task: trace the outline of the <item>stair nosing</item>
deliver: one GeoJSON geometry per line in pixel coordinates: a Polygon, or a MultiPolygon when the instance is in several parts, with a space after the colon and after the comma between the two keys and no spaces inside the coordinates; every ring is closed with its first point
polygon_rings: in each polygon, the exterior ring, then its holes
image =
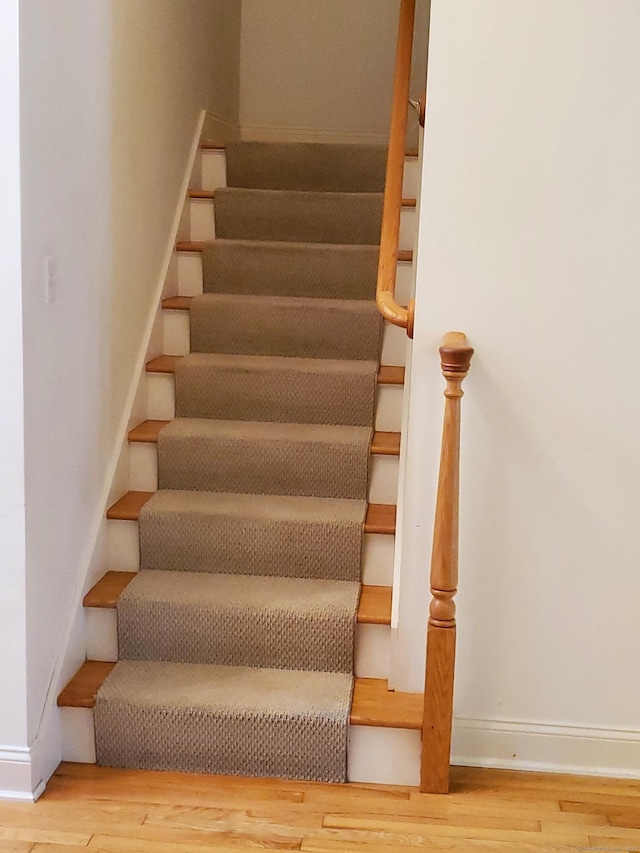
{"type": "MultiPolygon", "coordinates": [[[[409,694],[390,691],[387,682],[381,679],[354,678],[354,691],[349,721],[351,725],[420,730],[422,726],[422,706],[423,698],[421,694],[409,694]],[[378,711],[371,707],[375,701],[378,705],[378,711]]],[[[87,660],[80,668],[59,694],[57,702],[58,707],[94,709],[97,692],[115,666],[115,662],[87,660]]]]}
{"type": "MultiPolygon", "coordinates": [[[[137,572],[108,571],[89,591],[83,599],[83,606],[91,609],[110,610],[116,609],[118,598],[137,575],[137,572]],[[118,595],[113,596],[116,590],[118,595]]],[[[357,614],[357,624],[391,625],[391,587],[368,585],[363,584],[357,614]]]]}
{"type": "MultiPolygon", "coordinates": [[[[127,521],[138,521],[141,508],[157,493],[152,491],[129,491],[107,509],[106,516],[108,520],[127,521]]],[[[364,533],[374,533],[384,535],[395,535],[396,523],[396,506],[391,504],[382,504],[368,503],[364,526],[364,533]]]]}
{"type": "MultiPolygon", "coordinates": [[[[128,432],[128,443],[139,444],[157,444],[160,431],[172,421],[166,420],[158,420],[146,419],[128,432]]],[[[372,455],[378,455],[399,456],[400,448],[400,432],[374,431],[370,451],[372,455]]]]}
{"type": "MultiPolygon", "coordinates": [[[[190,189],[188,192],[188,196],[190,200],[211,202],[215,202],[215,196],[216,190],[190,189]]],[[[417,207],[417,199],[412,197],[403,197],[401,201],[401,206],[405,209],[413,209],[417,207]]]]}
{"type": "MultiPolygon", "coordinates": [[[[202,140],[199,145],[200,150],[219,151],[226,151],[227,146],[225,143],[221,143],[209,140],[202,140]]],[[[417,148],[411,148],[405,150],[405,158],[412,159],[417,158],[419,153],[417,148]]]]}
{"type": "MultiPolygon", "coordinates": [[[[145,364],[145,371],[150,374],[156,374],[171,375],[175,374],[176,366],[179,360],[186,356],[180,355],[165,355],[167,354],[156,357],[145,364]]],[[[380,365],[377,378],[377,383],[383,385],[404,385],[405,370],[404,366],[390,365],[380,365]]]]}
{"type": "MultiPolygon", "coordinates": [[[[175,248],[178,253],[183,253],[202,254],[205,244],[215,242],[213,241],[180,241],[176,243],[175,248]]],[[[413,263],[413,250],[398,250],[397,255],[397,261],[400,263],[413,263]]],[[[347,246],[352,244],[343,244],[347,246]]]]}

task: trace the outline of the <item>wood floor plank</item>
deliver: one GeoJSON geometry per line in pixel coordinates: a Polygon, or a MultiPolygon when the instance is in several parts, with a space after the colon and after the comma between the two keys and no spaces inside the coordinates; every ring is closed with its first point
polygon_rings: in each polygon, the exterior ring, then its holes
{"type": "Polygon", "coordinates": [[[86,849],[108,853],[190,853],[197,850],[234,851],[241,849],[298,849],[312,853],[406,853],[420,849],[491,853],[561,853],[583,847],[636,848],[638,830],[602,824],[603,814],[575,811],[581,790],[586,788],[585,797],[604,797],[606,807],[623,812],[632,809],[628,780],[608,780],[517,772],[505,777],[485,769],[452,768],[472,788],[446,796],[419,794],[416,789],[368,785],[329,785],[278,780],[216,777],[147,771],[117,770],[86,765],[62,764],[37,804],[0,804],[0,853],[6,848],[12,853],[75,853],[90,840],[86,849]],[[553,794],[564,790],[564,810],[553,794]]]}
{"type": "Polygon", "coordinates": [[[33,847],[33,843],[29,841],[4,841],[0,840],[0,853],[31,853],[33,847]]]}
{"type": "Polygon", "coordinates": [[[54,845],[66,844],[77,849],[86,847],[91,839],[91,832],[85,832],[61,831],[35,828],[31,826],[17,827],[5,827],[0,825],[0,842],[28,842],[35,843],[39,842],[54,845]]]}

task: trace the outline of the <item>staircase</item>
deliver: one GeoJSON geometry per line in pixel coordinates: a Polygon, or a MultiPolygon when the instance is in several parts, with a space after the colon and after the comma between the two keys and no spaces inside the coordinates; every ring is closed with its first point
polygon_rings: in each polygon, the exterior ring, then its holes
{"type": "MultiPolygon", "coordinates": [[[[148,418],[131,432],[131,491],[108,510],[111,568],[85,598],[89,660],[60,696],[68,760],[95,760],[109,766],[339,781],[417,782],[422,697],[391,693],[386,687],[404,346],[401,330],[382,326],[374,301],[385,151],[358,146],[240,143],[222,149],[204,144],[188,203],[191,240],[177,244],[178,294],[163,299],[165,355],[148,362],[148,418]]],[[[410,239],[405,232],[401,265],[411,264],[410,239]]],[[[407,201],[405,229],[414,206],[407,201]]]]}

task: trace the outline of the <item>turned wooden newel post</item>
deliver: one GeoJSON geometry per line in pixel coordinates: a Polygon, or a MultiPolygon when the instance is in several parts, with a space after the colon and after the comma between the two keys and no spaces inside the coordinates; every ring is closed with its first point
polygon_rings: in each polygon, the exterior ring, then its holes
{"type": "Polygon", "coordinates": [[[459,471],[460,445],[460,405],[463,394],[461,385],[469,370],[473,351],[468,345],[464,333],[453,332],[446,335],[440,351],[442,371],[447,383],[444,394],[446,398],[433,541],[430,582],[432,595],[428,623],[424,713],[422,736],[421,791],[435,793],[448,793],[449,784],[456,633],[455,604],[454,598],[457,591],[458,573],[459,471]]]}

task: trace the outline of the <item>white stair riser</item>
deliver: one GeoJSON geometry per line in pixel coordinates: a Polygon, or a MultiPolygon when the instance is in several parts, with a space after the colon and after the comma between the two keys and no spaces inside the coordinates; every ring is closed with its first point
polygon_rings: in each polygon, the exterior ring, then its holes
{"type": "Polygon", "coordinates": [[[176,253],[178,254],[178,294],[182,296],[196,296],[203,293],[203,283],[202,260],[201,252],[181,252],[176,253]]]}
{"type": "MultiPolygon", "coordinates": [[[[348,780],[354,782],[415,786],[419,783],[420,732],[411,730],[349,725],[348,738],[348,780]]],[[[60,708],[60,717],[62,740],[62,761],[95,764],[96,760],[93,710],[81,708],[60,708]]]]}
{"type": "Polygon", "coordinates": [[[356,628],[354,672],[356,677],[385,679],[389,679],[390,645],[391,632],[389,625],[358,624],[356,628]]]}
{"type": "Polygon", "coordinates": [[[398,247],[401,251],[414,249],[417,225],[417,216],[415,208],[403,208],[401,211],[400,230],[398,243],[398,247]]]}
{"type": "MultiPolygon", "coordinates": [[[[190,235],[188,239],[195,241],[209,241],[215,239],[215,204],[213,200],[203,199],[190,199],[190,235]]],[[[398,245],[400,250],[412,250],[414,246],[416,229],[416,208],[402,208],[401,215],[399,241],[398,245]]]]}
{"type": "MultiPolygon", "coordinates": [[[[178,256],[178,293],[182,296],[194,296],[202,294],[203,290],[202,256],[200,252],[179,251],[178,256]]],[[[402,304],[406,304],[412,297],[413,287],[413,278],[412,263],[401,261],[398,265],[396,284],[396,293],[398,301],[402,304]]]]}
{"type": "Polygon", "coordinates": [[[413,299],[414,291],[414,271],[413,264],[404,262],[397,265],[396,284],[396,299],[402,305],[407,305],[410,300],[413,299]]]}
{"type": "MultiPolygon", "coordinates": [[[[372,455],[370,462],[370,473],[368,498],[370,503],[397,504],[398,488],[399,458],[395,456],[388,456],[372,455]]],[[[130,444],[130,488],[134,491],[156,491],[158,487],[158,474],[157,447],[155,443],[135,443],[130,444]]]]}
{"type": "MultiPolygon", "coordinates": [[[[106,564],[115,570],[135,572],[139,570],[140,562],[138,521],[112,520],[107,521],[106,564]]],[[[391,586],[393,578],[394,536],[385,534],[365,534],[363,538],[362,573],[362,583],[370,585],[391,586]]]]}
{"type": "MultiPolygon", "coordinates": [[[[175,391],[174,378],[172,374],[149,373],[147,379],[148,407],[148,418],[154,420],[171,420],[175,415],[175,391]]],[[[381,385],[378,388],[375,425],[375,430],[397,432],[401,431],[403,386],[381,385]]]]}
{"type": "Polygon", "coordinates": [[[190,235],[189,239],[193,241],[207,241],[215,239],[215,206],[212,200],[206,199],[191,199],[189,204],[190,210],[190,235]]]}
{"type": "MultiPolygon", "coordinates": [[[[356,628],[355,657],[355,673],[356,677],[387,679],[389,674],[390,627],[382,625],[358,624],[356,628]]],[[[113,662],[118,661],[117,618],[115,609],[85,608],[85,621],[87,652],[88,659],[113,662]]]]}
{"type": "Polygon", "coordinates": [[[93,709],[64,707],[59,709],[60,717],[61,743],[61,760],[67,762],[96,764],[95,733],[93,713],[93,709]]]}
{"type": "Polygon", "coordinates": [[[347,775],[350,782],[370,783],[392,785],[415,786],[419,784],[420,771],[421,739],[420,731],[415,730],[349,725],[347,758],[348,764],[347,775]]]}
{"type": "Polygon", "coordinates": [[[419,195],[420,175],[420,163],[417,157],[405,158],[403,178],[403,197],[415,199],[419,195]]]}
{"type": "MultiPolygon", "coordinates": [[[[168,355],[185,355],[189,353],[190,347],[190,330],[189,313],[182,310],[163,310],[164,353],[168,355]]],[[[405,330],[385,322],[381,360],[383,364],[400,365],[406,365],[407,349],[407,336],[405,330]]]]}
{"type": "Polygon", "coordinates": [[[201,150],[200,154],[201,168],[201,183],[198,187],[208,192],[227,185],[226,174],[226,154],[224,150],[201,150]]]}
{"type": "MultiPolygon", "coordinates": [[[[193,188],[198,187],[211,192],[219,187],[226,186],[226,153],[222,150],[205,150],[200,153],[199,162],[196,167],[195,173],[202,176],[202,184],[194,184],[193,188]]],[[[420,174],[419,162],[417,157],[406,157],[405,161],[403,187],[403,198],[416,198],[418,193],[420,174]]]]}

